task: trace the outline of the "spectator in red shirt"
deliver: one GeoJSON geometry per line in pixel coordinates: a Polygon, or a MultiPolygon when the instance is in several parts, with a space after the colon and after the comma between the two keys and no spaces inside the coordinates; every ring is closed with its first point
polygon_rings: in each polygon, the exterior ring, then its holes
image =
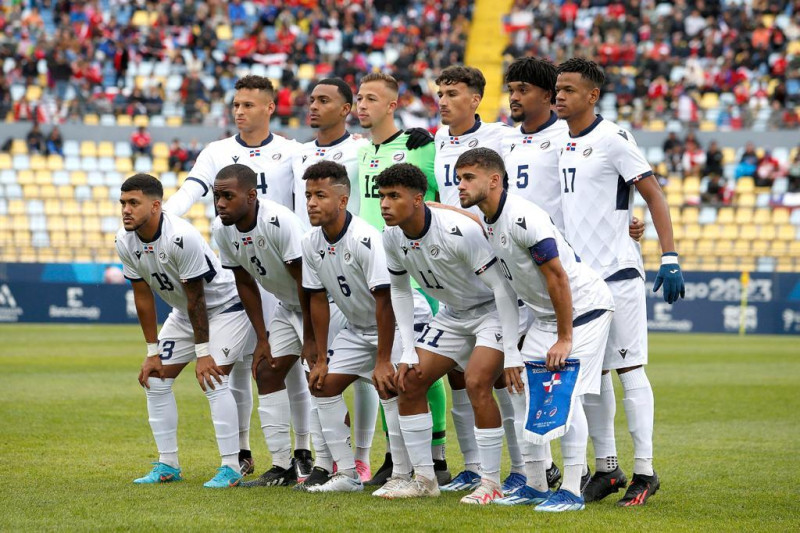
{"type": "Polygon", "coordinates": [[[134,155],[139,154],[150,156],[152,151],[152,140],[151,136],[144,126],[140,126],[131,136],[131,144],[134,155]]]}

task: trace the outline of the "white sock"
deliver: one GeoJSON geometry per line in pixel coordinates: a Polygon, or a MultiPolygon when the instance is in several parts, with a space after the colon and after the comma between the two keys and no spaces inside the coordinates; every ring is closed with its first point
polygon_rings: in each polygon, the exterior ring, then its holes
{"type": "Polygon", "coordinates": [[[175,468],[179,468],[178,455],[177,434],[178,416],[177,407],[172,387],[174,379],[168,379],[162,380],[156,377],[148,377],[149,389],[145,387],[149,422],[159,454],[159,462],[166,464],[175,468]]]}
{"type": "Polygon", "coordinates": [[[588,433],[588,426],[582,403],[579,398],[574,405],[568,430],[561,439],[561,446],[564,463],[564,476],[561,487],[577,496],[580,496],[580,481],[583,471],[583,467],[586,461],[586,452],[588,433]]]}
{"type": "Polygon", "coordinates": [[[549,443],[544,445],[529,444],[528,449],[530,453],[525,456],[525,472],[527,480],[526,485],[538,491],[543,492],[548,490],[548,486],[546,474],[547,465],[546,452],[545,448],[549,447],[549,443]]]}
{"type": "MultiPolygon", "coordinates": [[[[600,395],[585,394],[583,402],[588,425],[588,431],[593,443],[596,458],[604,460],[609,457],[617,458],[614,430],[614,420],[616,409],[616,403],[611,373],[602,374],[601,383],[601,391],[600,395]]],[[[601,472],[609,472],[614,469],[608,470],[606,465],[598,462],[597,469],[601,472]]]]}
{"type": "Polygon", "coordinates": [[[503,437],[505,433],[503,426],[496,428],[474,428],[475,439],[479,450],[481,462],[480,465],[482,478],[500,484],[500,467],[502,452],[503,437]]]}
{"type": "Polygon", "coordinates": [[[223,376],[221,384],[214,380],[215,390],[208,388],[205,394],[209,402],[211,417],[214,427],[219,450],[221,456],[236,455],[236,460],[234,469],[238,469],[239,435],[236,403],[230,390],[228,376],[223,376]]]}
{"type": "Polygon", "coordinates": [[[634,473],[651,476],[653,475],[652,461],[653,453],[654,399],[652,388],[643,367],[632,370],[619,375],[624,390],[623,405],[625,410],[629,431],[633,439],[634,455],[634,473]]]}
{"type": "Polygon", "coordinates": [[[316,398],[312,396],[311,399],[312,406],[311,417],[311,437],[313,442],[315,454],[315,460],[314,465],[324,469],[331,474],[333,467],[333,459],[325,441],[321,426],[319,419],[319,415],[316,398]]]}
{"type": "Polygon", "coordinates": [[[289,402],[289,407],[291,414],[292,423],[295,435],[295,449],[310,450],[310,436],[312,399],[308,386],[308,382],[299,357],[298,359],[287,374],[285,381],[289,402]]]}
{"type": "Polygon", "coordinates": [[[370,453],[375,430],[379,403],[380,399],[376,390],[372,384],[360,379],[354,383],[354,432],[356,451],[356,458],[368,465],[370,464],[370,453]]]}
{"type": "Polygon", "coordinates": [[[233,454],[222,455],[221,460],[221,466],[227,466],[234,470],[234,471],[239,472],[240,470],[240,465],[238,457],[238,452],[233,454]]]}
{"type": "Polygon", "coordinates": [[[251,375],[252,361],[252,354],[245,356],[243,359],[235,363],[229,375],[229,387],[236,403],[238,416],[239,430],[239,446],[241,450],[251,450],[249,439],[250,435],[250,426],[253,404],[252,381],[251,375]]]}
{"type": "Polygon", "coordinates": [[[433,422],[431,412],[426,413],[406,416],[399,415],[399,422],[403,437],[410,460],[416,475],[423,477],[430,480],[435,479],[431,449],[432,434],[433,422]]]}
{"type": "Polygon", "coordinates": [[[393,463],[392,476],[406,478],[410,476],[412,469],[411,463],[400,426],[398,404],[398,398],[392,398],[387,400],[380,400],[383,406],[389,438],[389,448],[391,452],[393,463]]]}
{"type": "Polygon", "coordinates": [[[341,394],[336,396],[324,398],[317,397],[318,412],[323,434],[334,461],[337,465],[339,471],[349,471],[355,469],[355,459],[350,443],[350,429],[345,423],[345,419],[348,413],[347,407],[341,394]]]}
{"type": "Polygon", "coordinates": [[[554,463],[552,456],[551,443],[549,442],[545,445],[545,457],[547,465],[548,468],[552,467],[554,463]]]}
{"type": "Polygon", "coordinates": [[[456,434],[463,457],[464,457],[465,469],[479,474],[480,457],[474,433],[474,413],[466,389],[452,389],[452,399],[453,405],[451,411],[456,434]]]}
{"type": "MultiPolygon", "coordinates": [[[[515,406],[512,399],[512,396],[506,388],[494,390],[500,412],[511,464],[511,473],[524,473],[524,461],[522,457],[521,449],[518,442],[515,425],[515,406]]],[[[513,396],[520,396],[516,394],[513,396]]]]}
{"type": "Polygon", "coordinates": [[[287,469],[291,463],[290,409],[287,389],[259,396],[259,403],[258,410],[261,422],[261,426],[267,446],[272,456],[272,465],[287,469]]]}

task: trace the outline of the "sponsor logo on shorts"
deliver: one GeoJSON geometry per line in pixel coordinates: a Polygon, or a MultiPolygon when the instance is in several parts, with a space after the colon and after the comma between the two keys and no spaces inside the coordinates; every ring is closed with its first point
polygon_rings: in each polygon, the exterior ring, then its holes
{"type": "Polygon", "coordinates": [[[227,358],[229,356],[230,350],[229,348],[222,348],[222,351],[225,357],[227,358]]]}
{"type": "Polygon", "coordinates": [[[623,359],[626,357],[628,350],[629,349],[621,349],[617,351],[619,352],[619,353],[623,359]]]}

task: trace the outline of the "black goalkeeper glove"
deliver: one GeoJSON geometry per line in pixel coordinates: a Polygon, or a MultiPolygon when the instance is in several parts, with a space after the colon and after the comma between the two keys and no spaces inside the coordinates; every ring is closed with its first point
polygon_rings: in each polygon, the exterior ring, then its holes
{"type": "Polygon", "coordinates": [[[409,136],[406,143],[406,149],[413,150],[425,146],[433,142],[434,138],[429,131],[423,128],[413,128],[403,131],[409,136]]]}

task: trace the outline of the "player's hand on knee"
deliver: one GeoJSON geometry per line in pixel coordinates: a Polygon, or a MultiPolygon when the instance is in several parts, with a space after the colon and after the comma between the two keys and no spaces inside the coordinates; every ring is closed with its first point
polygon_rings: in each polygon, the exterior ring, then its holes
{"type": "Polygon", "coordinates": [[[509,393],[513,393],[515,392],[521,394],[524,392],[524,383],[521,376],[523,369],[522,367],[511,367],[504,370],[505,383],[509,393]]]}
{"type": "Polygon", "coordinates": [[[214,378],[220,384],[222,384],[222,371],[216,364],[213,358],[209,355],[197,359],[196,368],[196,374],[198,382],[205,393],[207,390],[206,384],[212,390],[216,390],[213,382],[214,378]]]}
{"type": "Polygon", "coordinates": [[[633,216],[629,228],[629,235],[633,240],[638,241],[642,238],[644,234],[645,224],[635,216],[633,216]]]}
{"type": "Polygon", "coordinates": [[[395,370],[392,364],[388,362],[383,362],[377,363],[373,373],[372,380],[375,387],[382,399],[388,399],[397,392],[395,382],[395,370]]]}
{"type": "Polygon", "coordinates": [[[271,356],[271,352],[270,347],[267,341],[259,341],[256,346],[253,356],[252,367],[252,374],[254,379],[257,380],[257,374],[259,366],[264,362],[274,368],[274,362],[271,356]]]}
{"type": "Polygon", "coordinates": [[[301,353],[301,358],[307,362],[309,369],[313,369],[316,364],[317,358],[317,351],[316,344],[313,340],[311,341],[304,341],[301,353]]]}
{"type": "Polygon", "coordinates": [[[309,386],[311,390],[315,390],[319,391],[323,389],[326,376],[328,372],[328,367],[327,363],[318,362],[311,371],[309,378],[309,386]]]}
{"type": "Polygon", "coordinates": [[[551,371],[563,370],[565,366],[565,363],[571,352],[572,347],[572,343],[571,341],[559,339],[547,352],[546,364],[546,368],[551,371]]]}
{"type": "Polygon", "coordinates": [[[150,375],[155,374],[164,381],[165,377],[163,366],[160,357],[156,355],[157,356],[146,357],[146,358],[140,370],[138,378],[140,385],[146,388],[150,388],[148,381],[150,375]]]}

